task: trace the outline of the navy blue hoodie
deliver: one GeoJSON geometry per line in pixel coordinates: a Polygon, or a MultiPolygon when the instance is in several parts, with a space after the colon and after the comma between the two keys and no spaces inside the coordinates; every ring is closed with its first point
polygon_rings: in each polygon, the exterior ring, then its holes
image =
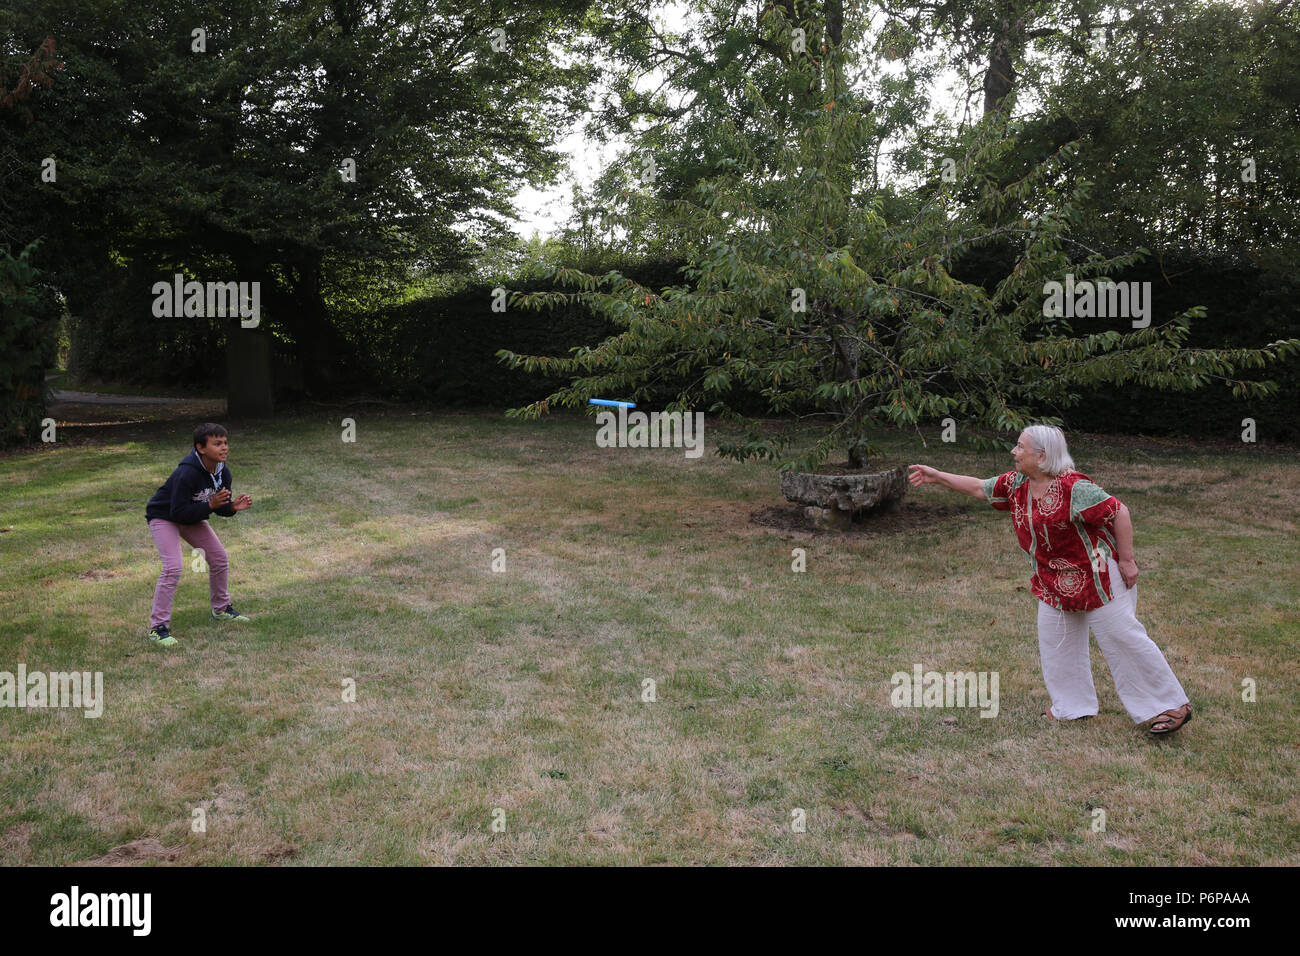
{"type": "MultiPolygon", "coordinates": [[[[207,503],[210,497],[223,489],[232,489],[231,473],[223,461],[215,475],[206,470],[196,450],[182,460],[164,484],[155,493],[146,506],[146,520],[160,518],[179,524],[193,524],[207,519],[213,511],[207,503]]],[[[233,489],[231,499],[225,506],[214,511],[227,518],[238,514],[233,507],[233,489]]]]}

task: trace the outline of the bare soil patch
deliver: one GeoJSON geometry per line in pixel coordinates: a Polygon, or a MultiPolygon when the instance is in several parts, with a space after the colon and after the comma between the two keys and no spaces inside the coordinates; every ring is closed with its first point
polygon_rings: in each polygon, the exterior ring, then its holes
{"type": "Polygon", "coordinates": [[[83,862],[83,866],[127,866],[150,861],[158,861],[173,862],[178,859],[183,851],[184,846],[165,847],[155,838],[147,838],[116,847],[100,858],[83,862]]]}
{"type": "Polygon", "coordinates": [[[260,860],[265,863],[275,863],[292,859],[297,856],[300,851],[299,847],[284,840],[280,840],[259,853],[260,860]]]}
{"type": "MultiPolygon", "coordinates": [[[[138,423],[163,419],[194,418],[202,420],[212,416],[225,415],[225,400],[196,399],[192,400],[153,399],[129,401],[53,401],[49,407],[49,413],[59,427],[89,426],[138,423]]],[[[116,396],[104,396],[108,400],[116,396]]]]}
{"type": "Polygon", "coordinates": [[[851,529],[842,531],[815,528],[806,516],[802,505],[792,504],[763,508],[750,512],[749,519],[751,523],[777,532],[840,536],[889,536],[925,531],[948,525],[951,521],[974,520],[975,514],[969,509],[954,505],[933,504],[904,500],[899,505],[870,512],[854,522],[851,529]]]}
{"type": "Polygon", "coordinates": [[[78,578],[82,580],[93,581],[100,581],[122,575],[121,571],[112,570],[97,568],[92,568],[84,571],[78,574],[78,578]]]}

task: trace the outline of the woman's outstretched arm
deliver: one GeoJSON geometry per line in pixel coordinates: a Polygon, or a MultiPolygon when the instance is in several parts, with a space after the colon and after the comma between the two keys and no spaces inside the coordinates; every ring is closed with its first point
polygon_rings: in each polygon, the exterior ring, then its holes
{"type": "Polygon", "coordinates": [[[983,480],[972,476],[956,475],[939,471],[929,466],[914,464],[909,466],[912,470],[908,477],[913,486],[936,483],[976,498],[984,499],[983,480]]]}

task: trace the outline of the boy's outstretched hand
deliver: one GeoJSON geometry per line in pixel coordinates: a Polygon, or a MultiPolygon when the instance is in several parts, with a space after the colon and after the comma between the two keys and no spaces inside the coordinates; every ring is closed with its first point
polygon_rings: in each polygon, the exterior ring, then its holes
{"type": "Polygon", "coordinates": [[[914,464],[909,466],[912,470],[908,476],[910,483],[914,486],[918,486],[930,483],[937,483],[940,481],[937,470],[929,466],[914,464]]]}
{"type": "Polygon", "coordinates": [[[232,506],[234,510],[239,511],[246,510],[251,507],[252,503],[251,495],[242,494],[234,500],[232,506]]]}

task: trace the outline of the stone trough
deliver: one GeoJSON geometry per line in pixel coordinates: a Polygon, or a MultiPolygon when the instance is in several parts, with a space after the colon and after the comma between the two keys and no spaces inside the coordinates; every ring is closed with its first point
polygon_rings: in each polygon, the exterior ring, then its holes
{"type": "Polygon", "coordinates": [[[907,488],[906,467],[898,466],[884,471],[874,472],[852,472],[844,474],[781,473],[781,490],[787,500],[805,505],[804,513],[812,525],[819,528],[847,529],[872,510],[891,507],[903,498],[907,488]]]}

